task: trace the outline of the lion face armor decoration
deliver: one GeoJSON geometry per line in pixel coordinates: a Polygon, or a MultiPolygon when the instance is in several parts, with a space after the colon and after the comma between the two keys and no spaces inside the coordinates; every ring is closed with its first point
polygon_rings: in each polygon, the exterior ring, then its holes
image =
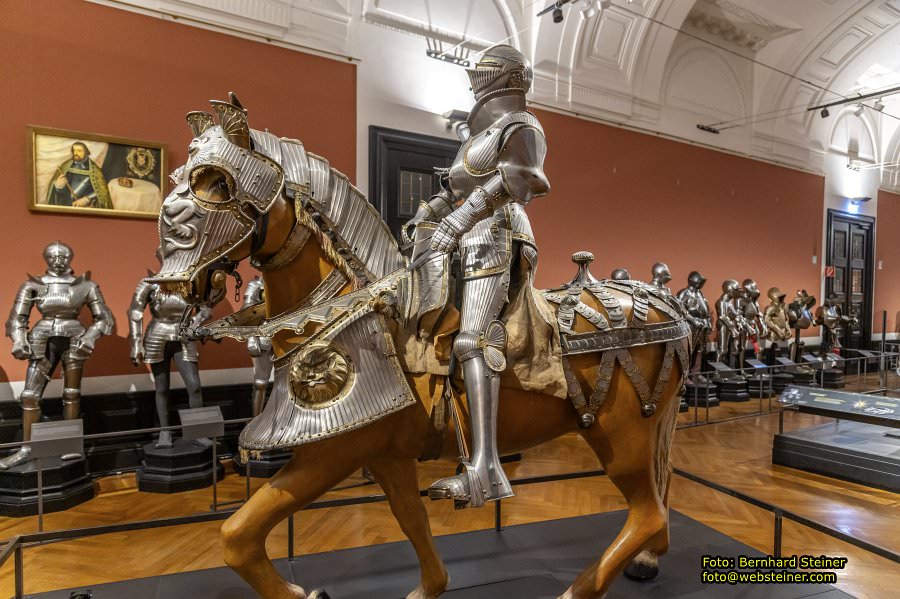
{"type": "Polygon", "coordinates": [[[331,343],[319,341],[306,346],[291,360],[290,373],[290,395],[294,401],[307,407],[322,407],[341,396],[342,391],[350,387],[352,372],[349,358],[331,343]]]}

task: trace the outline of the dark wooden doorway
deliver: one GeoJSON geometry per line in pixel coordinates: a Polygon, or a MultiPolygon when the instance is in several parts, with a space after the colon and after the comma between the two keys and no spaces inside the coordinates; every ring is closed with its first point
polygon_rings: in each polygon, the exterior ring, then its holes
{"type": "Polygon", "coordinates": [[[866,349],[870,346],[871,338],[873,299],[874,233],[875,218],[860,216],[829,209],[827,219],[827,230],[826,265],[834,267],[834,276],[825,278],[825,291],[826,297],[833,293],[837,296],[844,315],[856,318],[845,328],[841,343],[844,347],[866,349]]]}
{"type": "Polygon", "coordinates": [[[369,197],[393,233],[398,236],[400,227],[414,216],[421,201],[426,201],[439,190],[439,180],[434,171],[434,167],[449,167],[456,155],[459,147],[459,142],[455,140],[428,136],[375,126],[369,126],[369,153],[370,157],[369,176],[369,197]]]}

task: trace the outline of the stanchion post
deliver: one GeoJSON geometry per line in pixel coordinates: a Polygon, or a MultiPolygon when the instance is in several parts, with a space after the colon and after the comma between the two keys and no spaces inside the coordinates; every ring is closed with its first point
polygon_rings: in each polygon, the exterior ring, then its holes
{"type": "Polygon", "coordinates": [[[774,532],[773,553],[774,557],[779,558],[781,557],[782,549],[782,535],[783,515],[781,510],[775,508],[774,532]]]}
{"type": "Polygon", "coordinates": [[[288,519],[288,560],[293,563],[294,560],[294,519],[295,515],[291,514],[288,519]]]}
{"type": "Polygon", "coordinates": [[[14,557],[15,579],[15,599],[22,599],[24,596],[24,571],[23,548],[20,543],[16,548],[14,557]]]}
{"type": "Polygon", "coordinates": [[[212,439],[212,481],[212,510],[216,512],[218,508],[217,495],[217,441],[214,436],[212,439]]]}
{"type": "Polygon", "coordinates": [[[502,530],[502,526],[501,522],[502,518],[502,509],[501,505],[502,503],[502,499],[495,500],[495,531],[499,532],[502,530]]]}
{"type": "Polygon", "coordinates": [[[37,475],[38,499],[37,503],[38,513],[38,532],[44,532],[43,511],[44,504],[43,491],[43,459],[39,457],[36,461],[37,469],[37,475]]]}

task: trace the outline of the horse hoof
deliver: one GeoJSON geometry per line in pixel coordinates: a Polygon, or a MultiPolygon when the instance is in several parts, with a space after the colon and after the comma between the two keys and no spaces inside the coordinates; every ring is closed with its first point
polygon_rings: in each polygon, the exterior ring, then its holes
{"type": "Polygon", "coordinates": [[[315,589],[308,595],[307,599],[331,599],[327,592],[323,589],[315,589]]]}
{"type": "Polygon", "coordinates": [[[658,565],[635,560],[634,560],[625,568],[624,572],[625,576],[632,580],[641,581],[653,579],[658,575],[659,569],[658,565]]]}

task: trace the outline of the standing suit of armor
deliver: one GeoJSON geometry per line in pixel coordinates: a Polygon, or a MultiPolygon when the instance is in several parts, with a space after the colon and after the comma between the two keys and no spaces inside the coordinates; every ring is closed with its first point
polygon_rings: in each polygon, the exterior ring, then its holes
{"type": "Polygon", "coordinates": [[[740,286],[736,280],[730,279],[723,282],[722,287],[723,292],[715,306],[717,317],[716,326],[717,330],[716,343],[717,361],[730,360],[740,333],[741,321],[735,302],[740,293],[740,286]]]}
{"type": "Polygon", "coordinates": [[[743,353],[748,339],[753,343],[754,349],[758,352],[758,342],[765,337],[767,333],[765,323],[762,317],[762,311],[758,301],[760,294],[757,282],[752,279],[745,279],[742,284],[741,294],[738,301],[739,311],[745,322],[744,329],[745,335],[739,346],[741,357],[741,365],[743,361],[743,353]]]}
{"type": "Polygon", "coordinates": [[[454,355],[462,367],[470,413],[473,444],[470,460],[464,462],[461,474],[436,481],[428,491],[432,498],[453,498],[457,506],[481,506],[487,501],[513,496],[512,488],[501,466],[496,445],[496,431],[500,373],[505,367],[505,359],[487,359],[484,349],[486,343],[505,352],[506,332],[498,319],[508,299],[513,261],[525,260],[534,269],[538,252],[524,207],[534,198],[548,193],[550,185],[542,169],[547,145],[537,117],[526,111],[525,93],[531,88],[532,71],[521,52],[504,44],[487,49],[473,70],[467,70],[476,101],[468,120],[471,137],[464,142],[447,175],[446,187],[419,210],[408,226],[429,220],[440,222],[431,238],[432,253],[449,253],[459,248],[462,266],[462,301],[460,331],[453,343],[454,355]]]}
{"type": "MultiPolygon", "coordinates": [[[[170,362],[174,363],[184,382],[188,396],[190,408],[202,407],[202,396],[198,365],[198,353],[196,341],[186,339],[182,333],[182,324],[185,314],[195,309],[179,295],[162,293],[159,285],[142,280],[137,286],[128,313],[132,363],[136,365],[142,362],[150,365],[154,380],[156,411],[161,427],[169,427],[170,362]],[[150,308],[151,320],[145,332],[142,325],[146,307],[150,308]]],[[[212,316],[212,304],[198,305],[190,323],[190,328],[195,328],[212,316]]],[[[172,447],[172,431],[165,430],[160,432],[156,447],[172,447]]]]}
{"type": "MultiPolygon", "coordinates": [[[[260,413],[265,405],[269,381],[273,367],[271,339],[267,337],[251,336],[247,342],[248,350],[252,358],[254,372],[252,406],[252,412],[254,417],[260,413]]],[[[261,277],[257,276],[248,283],[244,293],[242,310],[264,302],[264,285],[261,277]]]]}
{"type": "Polygon", "coordinates": [[[814,317],[812,313],[812,308],[815,304],[816,300],[814,296],[809,296],[805,288],[797,291],[796,295],[792,301],[788,306],[788,317],[790,326],[795,332],[795,339],[791,354],[791,359],[796,362],[800,361],[803,343],[800,339],[800,331],[809,328],[814,321],[814,317]]]}
{"type": "MultiPolygon", "coordinates": [[[[39,278],[31,276],[20,288],[6,325],[7,336],[13,341],[13,357],[29,361],[24,388],[20,396],[23,412],[23,441],[30,441],[32,425],[41,419],[41,399],[45,388],[58,364],[62,361],[64,382],[63,397],[63,416],[66,420],[79,418],[82,373],[85,360],[90,356],[98,338],[113,331],[114,318],[107,306],[97,284],[90,280],[90,272],[75,277],[70,267],[74,252],[62,242],[54,242],[46,247],[43,254],[48,266],[46,274],[39,278]],[[79,320],[79,314],[84,306],[89,306],[94,322],[87,329],[79,320]],[[29,332],[27,328],[32,307],[38,308],[41,318],[29,332]]],[[[31,449],[24,445],[18,452],[0,461],[0,469],[7,469],[27,460],[31,449]]]]}
{"type": "Polygon", "coordinates": [[[708,337],[712,330],[710,306],[707,299],[701,291],[707,279],[697,271],[692,271],[688,278],[688,286],[677,293],[677,298],[685,308],[685,314],[692,331],[692,353],[690,361],[691,370],[700,369],[703,353],[706,349],[708,337]]]}
{"type": "Polygon", "coordinates": [[[766,308],[764,312],[763,319],[766,325],[767,337],[769,341],[774,343],[789,340],[791,336],[788,314],[784,301],[787,295],[779,290],[776,286],[768,290],[767,294],[770,300],[770,304],[766,308]]]}
{"type": "Polygon", "coordinates": [[[655,263],[652,268],[652,275],[651,284],[668,293],[672,293],[666,285],[672,278],[669,268],[666,264],[661,262],[659,263],[655,263]]]}
{"type": "Polygon", "coordinates": [[[843,324],[849,319],[842,314],[842,310],[837,297],[833,294],[826,298],[822,305],[816,310],[816,318],[815,323],[823,328],[822,341],[820,351],[823,357],[841,347],[840,340],[843,330],[843,324]]]}

